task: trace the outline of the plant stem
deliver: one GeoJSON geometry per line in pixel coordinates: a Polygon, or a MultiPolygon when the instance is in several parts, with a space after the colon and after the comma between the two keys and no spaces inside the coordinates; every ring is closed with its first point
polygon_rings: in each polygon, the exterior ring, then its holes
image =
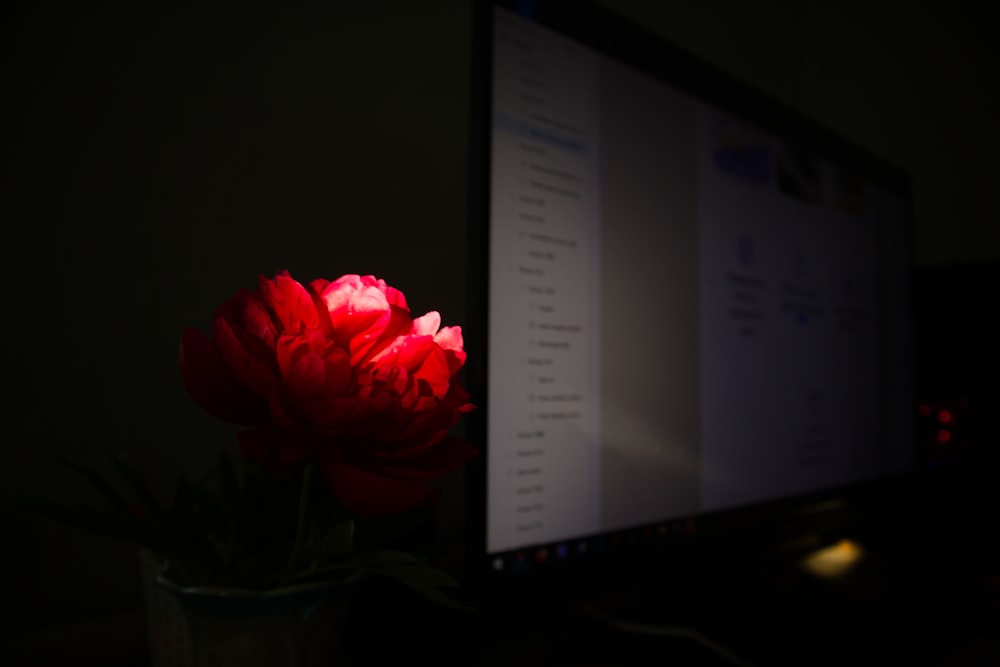
{"type": "Polygon", "coordinates": [[[300,490],[298,512],[297,528],[291,553],[283,574],[280,578],[279,584],[284,584],[297,571],[301,569],[300,564],[303,554],[301,553],[306,540],[306,536],[310,528],[309,519],[312,492],[318,472],[317,464],[313,462],[308,464],[303,474],[300,490]]]}

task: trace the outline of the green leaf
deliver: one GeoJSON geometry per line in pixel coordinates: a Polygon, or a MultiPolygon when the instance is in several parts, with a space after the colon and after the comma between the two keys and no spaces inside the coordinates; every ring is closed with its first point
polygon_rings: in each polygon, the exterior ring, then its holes
{"type": "Polygon", "coordinates": [[[62,524],[82,528],[104,535],[107,531],[106,523],[94,517],[88,509],[71,509],[51,499],[24,492],[0,491],[0,500],[5,504],[62,524]]]}
{"type": "Polygon", "coordinates": [[[61,463],[85,476],[114,508],[124,513],[129,513],[130,509],[128,504],[122,496],[102,477],[94,471],[86,467],[67,460],[61,460],[61,463]]]}
{"type": "Polygon", "coordinates": [[[146,518],[132,515],[127,515],[112,511],[95,511],[90,515],[92,520],[102,525],[101,532],[105,535],[127,540],[150,549],[159,550],[169,546],[169,538],[159,525],[146,518]]]}
{"type": "Polygon", "coordinates": [[[459,601],[442,590],[458,588],[460,584],[451,574],[446,571],[423,562],[411,553],[389,550],[380,550],[364,554],[366,558],[358,563],[366,573],[389,578],[436,604],[464,613],[479,612],[476,608],[459,601]]]}
{"type": "Polygon", "coordinates": [[[317,580],[336,573],[355,573],[360,572],[357,563],[352,560],[342,560],[344,561],[333,562],[325,565],[313,564],[309,567],[287,578],[287,584],[296,583],[305,580],[317,580]]]}
{"type": "Polygon", "coordinates": [[[317,560],[322,564],[349,555],[353,552],[354,522],[347,520],[339,523],[330,528],[323,537],[321,543],[317,560]]]}
{"type": "Polygon", "coordinates": [[[390,565],[377,568],[377,572],[393,577],[399,581],[411,584],[442,588],[454,588],[459,586],[457,580],[445,571],[424,564],[405,564],[403,565],[390,565]]]}
{"type": "Polygon", "coordinates": [[[49,520],[88,531],[93,534],[108,538],[127,540],[151,548],[160,548],[167,542],[165,534],[150,522],[140,517],[118,511],[114,509],[95,510],[86,505],[68,506],[47,498],[23,492],[3,491],[0,495],[0,500],[6,505],[12,506],[49,520]]]}
{"type": "Polygon", "coordinates": [[[110,454],[111,461],[117,472],[130,486],[132,490],[157,522],[164,523],[163,510],[143,478],[123,460],[115,454],[110,454]]]}
{"type": "Polygon", "coordinates": [[[463,612],[478,612],[477,608],[461,602],[444,592],[440,588],[453,588],[458,586],[458,582],[445,572],[426,566],[411,566],[407,567],[394,567],[375,570],[371,573],[392,579],[414,592],[435,603],[444,607],[463,612]]]}
{"type": "Polygon", "coordinates": [[[313,497],[313,491],[320,473],[317,464],[313,462],[308,465],[300,480],[297,516],[297,525],[293,545],[283,572],[279,579],[279,583],[285,582],[296,573],[308,568],[310,563],[314,562],[318,555],[320,547],[317,543],[319,532],[313,497]]]}
{"type": "Polygon", "coordinates": [[[185,476],[180,476],[176,484],[173,503],[166,517],[169,529],[179,543],[188,543],[193,541],[196,510],[192,498],[192,485],[185,476]]]}
{"type": "Polygon", "coordinates": [[[471,605],[462,602],[436,588],[405,582],[401,582],[411,590],[431,601],[443,607],[465,613],[478,613],[479,609],[471,605]]]}
{"type": "Polygon", "coordinates": [[[381,567],[395,565],[411,565],[419,562],[417,558],[411,553],[386,549],[370,551],[359,554],[359,561],[368,567],[381,567]]]}
{"type": "Polygon", "coordinates": [[[220,457],[219,471],[221,494],[228,512],[232,517],[235,525],[239,523],[239,518],[244,508],[244,499],[238,475],[232,460],[224,452],[220,457]]]}

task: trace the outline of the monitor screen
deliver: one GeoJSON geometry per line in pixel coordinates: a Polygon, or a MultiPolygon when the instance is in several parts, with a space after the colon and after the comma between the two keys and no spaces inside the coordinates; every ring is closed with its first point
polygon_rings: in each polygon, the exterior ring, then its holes
{"type": "Polygon", "coordinates": [[[499,576],[585,559],[637,529],[649,539],[698,531],[698,522],[715,515],[864,484],[909,471],[913,456],[909,380],[910,193],[905,174],[650,34],[588,3],[496,3],[484,19],[488,52],[476,63],[473,142],[472,318],[468,344],[483,360],[469,365],[470,384],[482,407],[474,434],[484,451],[469,510],[481,528],[471,549],[484,567],[499,576]]]}

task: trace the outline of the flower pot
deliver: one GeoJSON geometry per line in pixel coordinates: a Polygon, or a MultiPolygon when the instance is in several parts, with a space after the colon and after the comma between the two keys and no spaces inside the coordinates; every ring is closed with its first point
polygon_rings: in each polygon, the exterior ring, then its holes
{"type": "Polygon", "coordinates": [[[289,587],[265,592],[211,587],[178,587],[163,578],[156,562],[149,554],[143,554],[144,590],[151,667],[270,667],[274,665],[304,667],[352,664],[345,640],[345,628],[355,589],[352,584],[318,583],[289,587]]]}

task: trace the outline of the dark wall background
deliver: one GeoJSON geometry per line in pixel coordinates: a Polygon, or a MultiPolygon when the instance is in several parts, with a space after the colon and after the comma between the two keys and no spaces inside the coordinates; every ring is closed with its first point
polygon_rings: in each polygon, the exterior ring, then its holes
{"type": "MultiPolygon", "coordinates": [[[[4,264],[2,479],[72,498],[83,491],[76,479],[53,464],[55,456],[79,456],[95,445],[121,452],[162,480],[206,466],[232,439],[232,430],[201,413],[184,395],[176,371],[178,341],[185,325],[208,327],[213,309],[238,288],[253,285],[257,275],[287,268],[300,279],[372,272],[404,290],[416,314],[440,309],[447,324],[462,324],[465,312],[466,145],[470,8],[466,1],[377,3],[324,3],[306,8],[118,3],[8,3],[3,10],[3,141],[2,255],[4,264]]],[[[637,0],[605,0],[607,4],[912,171],[916,188],[916,260],[921,266],[1000,260],[997,227],[998,138],[995,55],[983,17],[958,2],[934,11],[853,0],[845,3],[665,3],[637,0]]],[[[5,512],[0,527],[5,547],[0,565],[4,620],[9,628],[71,618],[131,604],[137,594],[134,554],[126,547],[5,512]]]]}
{"type": "MultiPolygon", "coordinates": [[[[59,455],[86,461],[100,460],[89,448],[102,446],[127,456],[165,484],[181,471],[197,475],[215,460],[221,447],[235,451],[234,429],[200,412],[179,383],[177,360],[181,331],[188,325],[208,329],[214,308],[241,287],[255,285],[258,274],[286,269],[303,281],[349,273],[376,274],[404,291],[415,314],[439,309],[446,324],[461,324],[464,314],[466,148],[469,7],[457,0],[444,2],[320,3],[304,8],[243,2],[226,7],[197,3],[27,3],[4,6],[2,47],[4,59],[2,260],[8,298],[3,309],[3,440],[0,480],[68,498],[79,497],[88,487],[53,461],[59,455]]],[[[136,598],[136,556],[125,546],[4,511],[0,518],[1,633],[16,633],[21,626],[108,612],[136,598]]]]}
{"type": "Polygon", "coordinates": [[[995,24],[985,3],[965,1],[914,5],[900,2],[853,0],[814,3],[780,0],[746,3],[721,0],[693,3],[665,3],[654,0],[599,0],[606,5],[697,54],[910,172],[915,188],[916,228],[916,261],[920,266],[1000,260],[1000,200],[991,194],[1000,177],[1000,162],[996,158],[1000,137],[998,89],[1000,48],[994,34],[995,24]]]}

